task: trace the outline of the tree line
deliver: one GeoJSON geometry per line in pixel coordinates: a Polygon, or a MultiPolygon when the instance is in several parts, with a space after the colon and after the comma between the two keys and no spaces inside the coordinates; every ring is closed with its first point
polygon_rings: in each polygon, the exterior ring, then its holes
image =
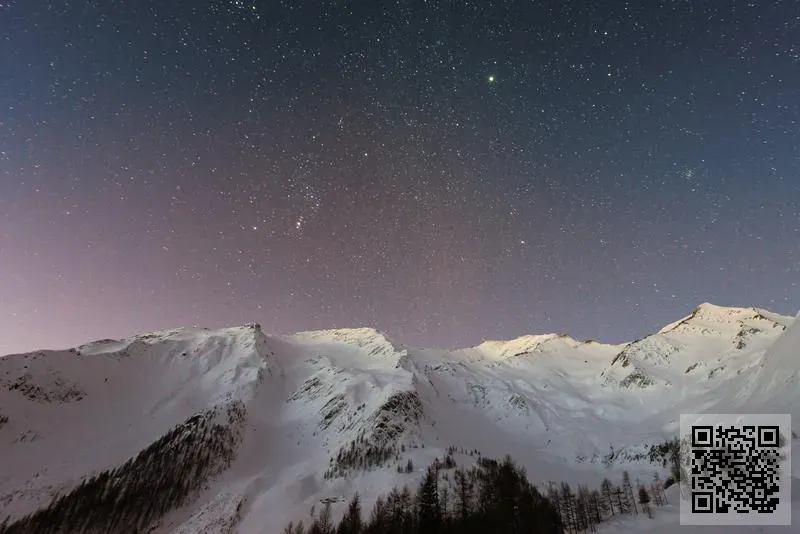
{"type": "Polygon", "coordinates": [[[151,524],[169,511],[186,503],[210,478],[230,466],[237,451],[245,418],[245,406],[237,401],[191,416],[120,467],[104,471],[85,479],[73,490],[54,499],[48,506],[13,522],[7,517],[0,525],[0,534],[71,534],[82,533],[131,534],[146,531],[151,524]]]}
{"type": "MultiPolygon", "coordinates": [[[[363,516],[359,494],[353,496],[341,520],[335,525],[331,515],[331,506],[328,501],[316,514],[312,508],[310,523],[292,522],[284,528],[284,534],[466,534],[493,532],[508,534],[539,533],[579,533],[594,532],[601,523],[620,515],[646,515],[652,517],[652,507],[666,504],[665,485],[655,473],[650,483],[632,482],[628,473],[624,473],[621,485],[617,486],[605,479],[599,489],[592,490],[580,484],[575,492],[567,483],[551,483],[544,494],[529,482],[525,471],[509,455],[500,461],[479,456],[475,466],[467,469],[456,467],[450,448],[444,461],[437,459],[428,468],[414,493],[406,486],[378,497],[368,517],[363,516]]],[[[414,466],[410,461],[398,470],[409,473],[414,466]]]]}
{"type": "MultiPolygon", "coordinates": [[[[422,404],[417,392],[401,391],[391,395],[369,418],[367,428],[361,430],[348,446],[342,446],[336,455],[330,458],[330,463],[324,474],[325,479],[347,477],[352,471],[365,471],[380,468],[394,460],[399,462],[400,454],[406,451],[404,443],[398,448],[395,443],[411,427],[418,422],[422,413],[422,404]]],[[[424,443],[412,443],[411,447],[424,447],[424,443]]]]}

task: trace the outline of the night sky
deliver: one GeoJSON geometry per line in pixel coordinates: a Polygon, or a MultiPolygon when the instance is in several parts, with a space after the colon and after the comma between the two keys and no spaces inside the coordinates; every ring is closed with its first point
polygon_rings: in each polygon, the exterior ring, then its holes
{"type": "Polygon", "coordinates": [[[563,332],[615,343],[639,337],[683,316],[702,301],[796,313],[800,305],[800,5],[795,0],[604,2],[534,1],[130,0],[0,0],[0,353],[56,347],[180,326],[229,326],[257,320],[270,333],[370,325],[409,345],[455,347],[530,333],[563,332]]]}

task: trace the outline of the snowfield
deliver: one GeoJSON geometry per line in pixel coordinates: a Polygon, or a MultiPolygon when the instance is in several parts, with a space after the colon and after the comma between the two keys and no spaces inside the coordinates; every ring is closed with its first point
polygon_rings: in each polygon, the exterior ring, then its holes
{"type": "MultiPolygon", "coordinates": [[[[115,340],[102,340],[67,350],[10,355],[0,358],[0,524],[7,515],[12,521],[49,504],[54,496],[71,492],[86,478],[121,466],[178,426],[213,407],[243,406],[242,426],[235,429],[235,457],[230,465],[210,476],[186,502],[155,522],[153,532],[278,534],[289,520],[307,519],[312,506],[331,501],[335,517],[356,490],[367,514],[378,494],[403,484],[416,485],[426,465],[454,445],[459,466],[475,462],[469,451],[496,458],[509,454],[526,469],[531,482],[544,485],[549,481],[589,484],[596,488],[605,476],[617,482],[626,469],[633,479],[651,480],[654,472],[667,473],[646,459],[647,447],[677,436],[680,413],[790,413],[800,425],[800,322],[757,308],[726,308],[704,303],[684,318],[647,337],[622,345],[584,342],[556,334],[525,336],[509,341],[487,341],[475,347],[451,351],[405,347],[368,328],[305,332],[289,336],[267,336],[257,324],[217,330],[175,329],[115,340]],[[397,471],[411,459],[415,468],[411,473],[397,471]]],[[[677,495],[672,487],[669,506],[654,508],[655,519],[627,518],[603,525],[605,532],[717,532],[711,527],[679,527],[677,495]]],[[[800,523],[800,461],[793,462],[793,527],[771,527],[776,532],[796,532],[800,523]]],[[[761,532],[757,527],[725,528],[726,532],[761,532]]]]}

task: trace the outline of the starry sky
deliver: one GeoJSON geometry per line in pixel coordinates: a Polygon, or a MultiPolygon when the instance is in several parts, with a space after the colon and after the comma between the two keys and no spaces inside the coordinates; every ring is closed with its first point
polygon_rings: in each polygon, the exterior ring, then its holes
{"type": "Polygon", "coordinates": [[[615,343],[639,337],[689,313],[699,302],[762,307],[793,315],[800,306],[800,5],[795,1],[654,0],[646,2],[446,0],[0,0],[0,353],[76,345],[88,341],[180,326],[218,327],[258,321],[271,333],[370,325],[409,345],[450,347],[553,331],[615,343]]]}

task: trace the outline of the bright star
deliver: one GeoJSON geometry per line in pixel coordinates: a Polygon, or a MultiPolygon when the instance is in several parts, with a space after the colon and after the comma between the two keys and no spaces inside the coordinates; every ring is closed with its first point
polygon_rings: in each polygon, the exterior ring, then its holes
{"type": "Polygon", "coordinates": [[[489,75],[488,77],[488,81],[491,83],[493,83],[495,80],[495,76],[493,75],[489,75]]]}

